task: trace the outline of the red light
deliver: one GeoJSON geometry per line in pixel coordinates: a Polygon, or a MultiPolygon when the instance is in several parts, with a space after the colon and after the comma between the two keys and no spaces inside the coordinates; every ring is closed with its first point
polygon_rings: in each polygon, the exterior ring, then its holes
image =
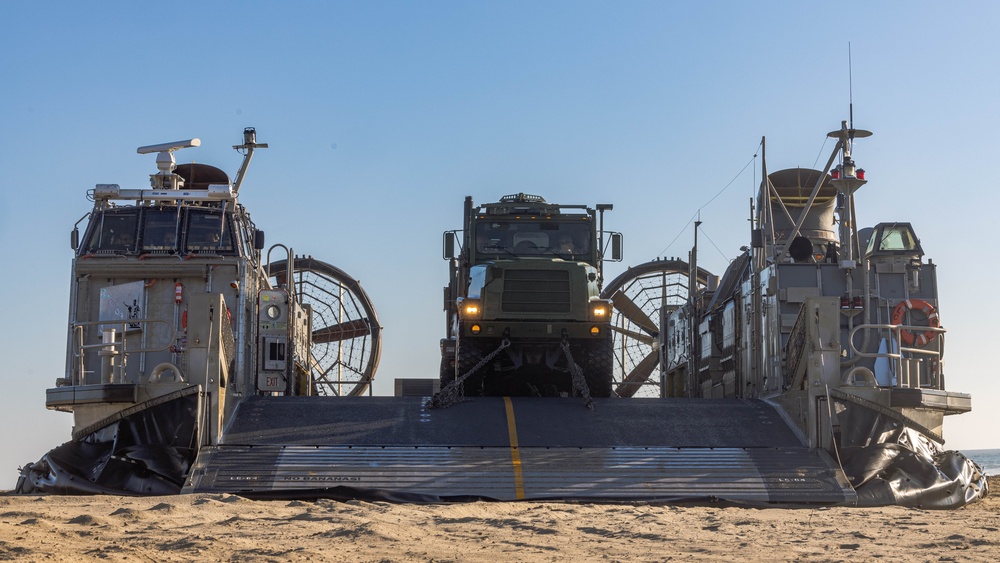
{"type": "Polygon", "coordinates": [[[840,177],[840,171],[839,169],[835,169],[831,171],[832,180],[833,179],[839,179],[840,177]]]}
{"type": "Polygon", "coordinates": [[[842,298],[841,296],[840,304],[842,308],[849,308],[851,305],[851,301],[848,296],[843,296],[842,298]]]}
{"type": "Polygon", "coordinates": [[[863,180],[865,179],[865,173],[864,169],[857,169],[856,174],[857,178],[863,180]]]}

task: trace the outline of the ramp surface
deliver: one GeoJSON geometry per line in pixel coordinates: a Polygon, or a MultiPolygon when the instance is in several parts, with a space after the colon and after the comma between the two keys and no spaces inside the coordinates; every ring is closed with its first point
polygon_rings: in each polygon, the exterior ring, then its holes
{"type": "Polygon", "coordinates": [[[586,409],[578,399],[485,397],[472,399],[447,409],[426,410],[422,398],[369,397],[365,398],[261,397],[241,403],[219,446],[202,449],[185,491],[290,496],[368,496],[432,502],[460,498],[637,501],[723,500],[770,503],[854,503],[854,494],[840,470],[824,452],[805,448],[773,407],[761,401],[660,399],[598,399],[593,410],[586,409]]]}

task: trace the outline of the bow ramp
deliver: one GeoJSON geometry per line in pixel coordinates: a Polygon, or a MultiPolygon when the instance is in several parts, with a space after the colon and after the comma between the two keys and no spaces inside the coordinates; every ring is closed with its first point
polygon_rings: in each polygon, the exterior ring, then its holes
{"type": "Polygon", "coordinates": [[[434,502],[471,499],[666,502],[713,500],[759,503],[808,503],[853,504],[856,498],[841,469],[825,451],[805,447],[775,409],[767,403],[755,400],[625,399],[596,400],[594,410],[587,410],[578,399],[481,397],[445,409],[427,410],[421,398],[369,397],[322,398],[314,397],[257,397],[240,404],[220,446],[202,448],[184,491],[189,492],[223,492],[265,497],[297,497],[371,498],[434,502]]]}

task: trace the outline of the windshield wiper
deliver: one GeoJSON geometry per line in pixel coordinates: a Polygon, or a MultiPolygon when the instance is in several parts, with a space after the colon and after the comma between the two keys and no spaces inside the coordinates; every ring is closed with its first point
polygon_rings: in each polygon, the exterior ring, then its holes
{"type": "Polygon", "coordinates": [[[520,256],[512,251],[508,248],[504,246],[488,246],[484,248],[484,252],[494,252],[498,253],[501,251],[507,254],[516,258],[519,258],[520,256]]]}
{"type": "MultiPolygon", "coordinates": [[[[548,247],[539,247],[543,252],[557,257],[564,260],[570,260],[575,261],[577,258],[577,253],[573,252],[562,252],[554,250],[548,247]]],[[[580,255],[583,256],[582,252],[580,255]]]]}

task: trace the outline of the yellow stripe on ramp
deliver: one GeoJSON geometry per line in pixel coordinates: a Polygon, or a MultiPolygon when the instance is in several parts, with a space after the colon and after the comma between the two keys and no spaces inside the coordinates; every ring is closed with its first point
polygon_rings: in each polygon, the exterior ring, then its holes
{"type": "Polygon", "coordinates": [[[524,500],[524,489],[522,469],[518,445],[516,426],[513,406],[509,397],[503,397],[507,416],[507,422],[513,469],[514,473],[515,491],[515,498],[519,500],[524,500]]]}

